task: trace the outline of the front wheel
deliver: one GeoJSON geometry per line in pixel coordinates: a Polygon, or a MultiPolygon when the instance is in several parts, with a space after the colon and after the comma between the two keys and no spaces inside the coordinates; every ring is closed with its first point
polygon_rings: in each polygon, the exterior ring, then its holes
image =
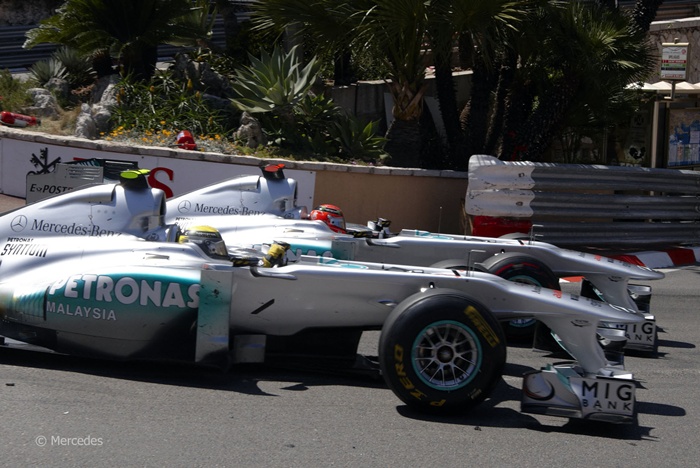
{"type": "MultiPolygon", "coordinates": [[[[487,259],[482,265],[484,269],[490,273],[511,281],[557,290],[561,289],[558,278],[546,264],[531,256],[517,253],[505,253],[487,259]]],[[[527,319],[518,319],[503,323],[504,332],[510,341],[522,341],[532,339],[535,333],[537,320],[529,318],[527,319]]]]}
{"type": "Polygon", "coordinates": [[[506,357],[505,337],[497,321],[485,307],[456,291],[432,290],[411,296],[395,309],[384,324],[379,343],[379,356],[382,373],[387,384],[400,399],[414,409],[429,412],[449,412],[469,410],[489,396],[501,376],[506,357]]]}

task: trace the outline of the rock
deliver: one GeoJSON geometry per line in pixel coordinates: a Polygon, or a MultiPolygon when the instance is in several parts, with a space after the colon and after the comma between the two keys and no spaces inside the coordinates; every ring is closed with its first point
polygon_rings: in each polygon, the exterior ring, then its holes
{"type": "Polygon", "coordinates": [[[59,78],[52,78],[45,84],[45,88],[53,95],[63,102],[67,102],[71,97],[71,85],[67,80],[59,78]]]}
{"type": "Polygon", "coordinates": [[[115,74],[112,75],[104,76],[98,79],[92,93],[92,103],[99,103],[108,107],[116,105],[116,85],[119,80],[119,76],[115,74]]]}
{"type": "Polygon", "coordinates": [[[92,113],[91,113],[95,123],[97,132],[102,133],[102,132],[106,133],[110,131],[111,127],[111,119],[112,113],[110,107],[100,104],[96,104],[92,106],[92,113]]]}
{"type": "Polygon", "coordinates": [[[77,118],[75,134],[76,137],[85,138],[92,140],[97,139],[97,127],[91,111],[91,107],[87,104],[83,103],[81,107],[81,111],[77,118]]]}
{"type": "Polygon", "coordinates": [[[249,148],[256,148],[257,146],[266,144],[266,139],[259,122],[247,112],[243,112],[241,119],[241,125],[235,133],[234,135],[235,139],[243,141],[249,148]]]}
{"type": "Polygon", "coordinates": [[[44,88],[31,88],[26,91],[31,95],[33,101],[33,105],[23,109],[23,112],[29,115],[32,115],[44,117],[53,117],[58,115],[58,104],[55,97],[51,93],[50,91],[44,88]]]}

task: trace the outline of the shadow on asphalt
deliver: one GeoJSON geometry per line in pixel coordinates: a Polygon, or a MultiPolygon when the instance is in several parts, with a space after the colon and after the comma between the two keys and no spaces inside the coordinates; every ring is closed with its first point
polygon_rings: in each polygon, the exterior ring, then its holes
{"type": "MultiPolygon", "coordinates": [[[[316,386],[345,386],[371,388],[387,388],[378,373],[337,370],[333,372],[318,370],[286,368],[247,364],[234,366],[227,372],[217,369],[179,363],[110,361],[6,348],[0,348],[0,364],[14,366],[73,372],[118,379],[167,385],[235,392],[248,395],[277,396],[264,392],[258,384],[266,381],[289,382],[289,386],[283,388],[289,391],[303,391],[316,386]]],[[[501,406],[516,403],[518,407],[522,391],[501,379],[490,398],[466,414],[445,416],[420,413],[404,405],[397,405],[397,412],[404,417],[423,421],[462,426],[478,431],[483,427],[518,428],[551,433],[567,433],[623,440],[649,440],[651,428],[634,425],[620,425],[589,421],[551,418],[562,425],[546,425],[532,415],[521,413],[517,409],[501,406]]],[[[686,414],[684,408],[650,402],[637,402],[638,413],[680,417],[686,414]]],[[[520,377],[532,368],[528,366],[506,363],[503,376],[520,377]]],[[[13,386],[17,383],[2,379],[0,385],[13,386]]]]}

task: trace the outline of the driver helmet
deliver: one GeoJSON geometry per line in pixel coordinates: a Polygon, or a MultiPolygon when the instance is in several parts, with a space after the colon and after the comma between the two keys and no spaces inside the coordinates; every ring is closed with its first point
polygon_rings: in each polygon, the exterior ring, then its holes
{"type": "Polygon", "coordinates": [[[200,247],[206,255],[215,258],[229,259],[227,248],[218,230],[210,226],[204,225],[187,227],[180,235],[178,241],[180,243],[192,243],[200,247]]]}
{"type": "Polygon", "coordinates": [[[346,226],[343,214],[340,208],[331,204],[321,204],[309,213],[309,219],[323,221],[332,231],[340,233],[346,233],[346,226]]]}

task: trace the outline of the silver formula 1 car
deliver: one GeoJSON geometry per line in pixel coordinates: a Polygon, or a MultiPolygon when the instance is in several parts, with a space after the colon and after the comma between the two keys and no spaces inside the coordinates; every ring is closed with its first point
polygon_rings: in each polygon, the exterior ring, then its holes
{"type": "MultiPolygon", "coordinates": [[[[565,277],[584,277],[580,294],[644,313],[645,321],[640,325],[604,323],[600,331],[602,341],[610,349],[620,348],[655,352],[657,348],[656,320],[649,310],[650,287],[629,282],[663,278],[662,273],[602,256],[562,249],[546,243],[517,239],[501,239],[433,233],[405,229],[395,235],[389,231],[386,222],[373,222],[371,228],[354,226],[350,234],[338,232],[331,223],[308,220],[308,209],[296,205],[297,181],[284,176],[283,165],[269,165],[263,168],[263,176],[242,176],[211,185],[164,202],[161,195],[149,193],[144,177],[134,173],[125,188],[113,193],[112,185],[57,197],[34,203],[26,216],[27,230],[36,235],[51,234],[78,235],[112,235],[126,233],[153,238],[163,225],[177,223],[182,229],[196,225],[212,225],[217,228],[228,245],[264,249],[276,240],[290,244],[288,255],[290,261],[302,255],[321,255],[338,259],[463,269],[473,268],[493,273],[504,278],[552,289],[559,289],[559,279],[565,277]],[[104,208],[111,204],[118,206],[120,210],[104,208]]],[[[509,321],[504,327],[509,338],[531,337],[535,326],[534,319],[509,321]]]]}
{"type": "Polygon", "coordinates": [[[178,227],[163,224],[165,200],[162,192],[146,186],[137,171],[120,184],[92,186],[21,208],[0,217],[0,333],[8,346],[19,342],[62,353],[120,359],[170,359],[208,364],[264,362],[278,357],[323,360],[334,357],[334,366],[355,365],[358,340],[364,330],[381,329],[378,357],[380,371],[388,385],[404,403],[421,410],[465,411],[487,398],[500,377],[506,354],[505,338],[497,320],[535,317],[553,330],[576,361],[535,370],[523,380],[523,411],[617,422],[635,421],[635,382],[629,372],[608,362],[596,339],[599,322],[642,324],[643,318],[636,310],[537,286],[512,282],[488,273],[302,256],[296,262],[265,268],[267,253],[242,249],[221,249],[221,238],[184,236],[178,227]]]}
{"type": "MultiPolygon", "coordinates": [[[[559,290],[559,279],[567,277],[582,277],[580,294],[637,310],[646,316],[642,325],[604,324],[600,334],[607,343],[624,341],[624,349],[651,352],[657,351],[656,319],[649,309],[651,289],[648,285],[630,284],[630,281],[645,281],[663,278],[663,273],[603,256],[558,248],[553,245],[528,239],[491,238],[437,233],[407,229],[395,234],[390,231],[386,220],[372,221],[366,226],[346,226],[341,214],[330,215],[313,209],[311,218],[322,219],[327,223],[302,219],[309,211],[304,207],[297,207],[295,199],[296,181],[285,177],[279,164],[264,168],[264,177],[244,176],[218,183],[171,199],[167,202],[166,223],[176,223],[183,229],[195,225],[212,225],[218,229],[228,244],[260,249],[274,240],[286,242],[291,245],[288,255],[291,260],[301,255],[318,255],[349,260],[392,263],[456,269],[480,269],[511,280],[559,290]],[[269,216],[248,216],[265,213],[269,216]]],[[[504,325],[510,338],[530,337],[535,327],[534,320],[513,320],[504,325]]]]}

